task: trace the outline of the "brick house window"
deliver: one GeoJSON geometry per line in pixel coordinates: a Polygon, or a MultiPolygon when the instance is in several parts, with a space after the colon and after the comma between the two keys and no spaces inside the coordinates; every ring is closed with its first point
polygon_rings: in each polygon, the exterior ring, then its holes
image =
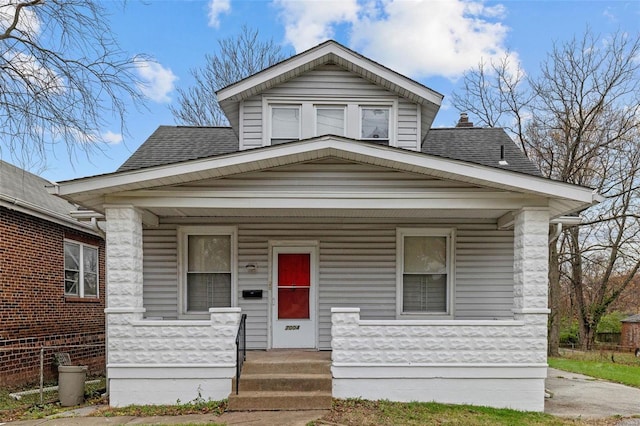
{"type": "Polygon", "coordinates": [[[64,241],[64,272],[65,276],[64,283],[64,291],[66,296],[70,296],[94,298],[98,298],[98,248],[74,241],[64,241]]]}

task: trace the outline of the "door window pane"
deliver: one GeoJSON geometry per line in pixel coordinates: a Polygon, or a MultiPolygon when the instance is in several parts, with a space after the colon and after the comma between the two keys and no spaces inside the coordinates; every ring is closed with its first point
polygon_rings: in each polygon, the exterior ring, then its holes
{"type": "Polygon", "coordinates": [[[310,318],[309,296],[310,296],[311,258],[309,253],[279,253],[278,258],[278,319],[306,319],[310,318]]]}
{"type": "Polygon", "coordinates": [[[345,133],[345,119],[344,108],[331,108],[323,107],[316,109],[316,127],[318,136],[329,134],[343,136],[345,133]]]}

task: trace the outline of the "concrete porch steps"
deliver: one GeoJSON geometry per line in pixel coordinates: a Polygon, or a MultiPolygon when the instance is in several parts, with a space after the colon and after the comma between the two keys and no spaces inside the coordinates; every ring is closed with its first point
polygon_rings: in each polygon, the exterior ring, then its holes
{"type": "Polygon", "coordinates": [[[303,410],[330,409],[332,402],[332,380],[330,368],[330,352],[302,351],[253,351],[247,353],[247,359],[244,364],[240,382],[240,393],[235,395],[235,378],[233,382],[233,390],[229,398],[229,411],[303,410]]]}

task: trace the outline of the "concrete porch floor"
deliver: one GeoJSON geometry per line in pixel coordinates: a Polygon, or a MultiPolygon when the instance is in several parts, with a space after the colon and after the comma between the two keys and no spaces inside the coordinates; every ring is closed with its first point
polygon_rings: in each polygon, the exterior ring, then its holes
{"type": "Polygon", "coordinates": [[[247,350],[246,355],[247,356],[246,361],[265,363],[280,363],[290,361],[331,361],[331,351],[320,351],[312,349],[272,349],[268,350],[247,350]]]}

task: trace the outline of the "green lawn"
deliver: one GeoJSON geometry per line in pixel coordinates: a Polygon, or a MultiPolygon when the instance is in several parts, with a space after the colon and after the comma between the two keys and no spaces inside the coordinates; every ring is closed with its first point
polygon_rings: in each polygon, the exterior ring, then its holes
{"type": "Polygon", "coordinates": [[[348,426],[388,426],[449,425],[481,426],[498,425],[521,426],[579,425],[596,424],[582,421],[562,419],[542,413],[522,412],[513,410],[463,405],[451,405],[432,403],[401,403],[386,401],[370,401],[354,399],[347,400],[334,400],[332,411],[314,424],[318,426],[329,424],[336,424],[348,426]]]}

